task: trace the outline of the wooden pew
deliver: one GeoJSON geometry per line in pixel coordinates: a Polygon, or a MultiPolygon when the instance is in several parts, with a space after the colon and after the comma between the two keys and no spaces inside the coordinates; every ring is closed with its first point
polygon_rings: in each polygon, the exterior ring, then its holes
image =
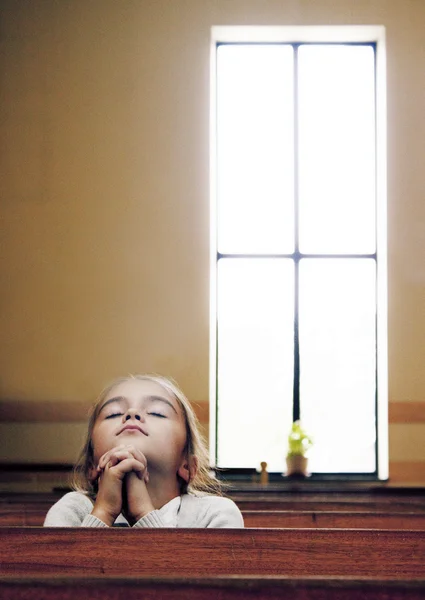
{"type": "Polygon", "coordinates": [[[323,501],[378,502],[382,504],[395,502],[393,501],[408,503],[412,502],[425,504],[425,487],[390,487],[382,486],[376,487],[353,485],[347,487],[347,482],[324,482],[319,486],[311,482],[301,482],[290,485],[272,483],[263,485],[253,484],[240,485],[236,484],[230,486],[227,491],[232,498],[265,500],[296,499],[302,501],[323,501]]]}
{"type": "MultiPolygon", "coordinates": [[[[407,511],[407,504],[405,511],[394,511],[390,505],[384,504],[379,511],[366,511],[363,504],[355,505],[358,510],[344,511],[338,505],[338,510],[326,510],[328,503],[319,506],[319,510],[302,510],[298,509],[286,510],[287,502],[279,502],[279,510],[242,510],[246,527],[263,528],[328,528],[395,529],[425,530],[425,512],[417,512],[407,511]]],[[[52,504],[52,500],[50,497],[46,502],[39,500],[34,502],[32,499],[28,501],[0,502],[0,527],[11,526],[42,526],[47,512],[52,504]]]]}
{"type": "Polygon", "coordinates": [[[67,578],[59,577],[41,578],[0,578],[0,597],[9,600],[72,600],[77,597],[81,600],[101,599],[106,600],[172,600],[283,600],[423,600],[425,592],[425,580],[402,581],[338,578],[295,578],[277,577],[235,576],[233,577],[198,578],[187,577],[149,578],[67,578]]]}
{"type": "Polygon", "coordinates": [[[366,529],[400,529],[425,531],[425,513],[405,512],[381,512],[311,511],[282,510],[278,511],[258,511],[248,510],[243,512],[245,527],[258,528],[343,528],[366,529]]]}
{"type": "MultiPolygon", "coordinates": [[[[247,527],[318,527],[415,529],[424,530],[425,508],[421,498],[405,496],[400,499],[394,498],[392,502],[370,502],[362,495],[357,495],[352,502],[346,494],[331,500],[328,495],[317,498],[316,495],[272,494],[268,496],[261,495],[257,498],[251,494],[240,498],[234,498],[244,514],[247,527]]],[[[0,494],[0,526],[41,526],[50,507],[60,498],[60,494],[33,493],[35,494],[0,494]]]]}
{"type": "MultiPolygon", "coordinates": [[[[425,513],[412,513],[408,512],[390,513],[366,512],[320,511],[249,511],[243,511],[245,527],[254,528],[343,528],[366,529],[400,529],[425,531],[425,513]]],[[[19,511],[11,507],[5,508],[0,506],[0,527],[15,526],[42,526],[47,512],[46,507],[19,507],[19,511]]]]}
{"type": "Polygon", "coordinates": [[[59,528],[15,528],[0,528],[0,576],[69,576],[92,577],[107,575],[111,577],[174,576],[189,575],[193,577],[206,577],[242,575],[301,577],[369,577],[383,579],[425,579],[425,532],[392,530],[292,529],[123,529],[59,528]]]}
{"type": "MultiPolygon", "coordinates": [[[[328,493],[284,491],[285,490],[265,492],[257,489],[231,495],[246,516],[246,527],[327,527],[424,529],[423,520],[418,513],[425,513],[425,492],[415,489],[411,492],[407,489],[397,491],[383,490],[379,493],[361,492],[328,493]],[[341,516],[332,516],[337,512],[341,512],[341,516]],[[385,522],[381,522],[385,515],[385,522]]],[[[0,526],[41,526],[48,510],[65,492],[36,492],[23,494],[0,492],[0,526]]]]}
{"type": "Polygon", "coordinates": [[[272,499],[254,498],[250,499],[231,497],[242,511],[254,510],[259,511],[274,511],[285,510],[308,511],[314,512],[318,511],[369,512],[420,512],[425,513],[425,504],[421,502],[399,502],[395,500],[391,503],[383,503],[372,501],[329,500],[301,500],[289,497],[278,499],[272,499]]]}
{"type": "Polygon", "coordinates": [[[17,526],[37,526],[39,527],[43,525],[47,510],[43,509],[36,509],[24,507],[19,507],[19,509],[3,509],[0,505],[0,527],[17,526]]]}
{"type": "MultiPolygon", "coordinates": [[[[335,492],[308,493],[304,492],[288,491],[283,488],[279,491],[266,492],[254,488],[250,491],[232,493],[229,489],[228,495],[236,502],[242,511],[260,510],[275,511],[290,510],[314,512],[318,511],[369,512],[425,512],[425,487],[423,493],[415,489],[410,494],[408,488],[398,491],[384,490],[380,493],[362,492],[341,493],[335,492]]],[[[16,493],[0,492],[0,510],[14,507],[18,510],[22,509],[46,511],[67,491],[51,492],[16,493]]]]}
{"type": "Polygon", "coordinates": [[[64,489],[63,491],[49,492],[0,492],[0,506],[13,505],[22,503],[27,504],[47,505],[49,506],[53,504],[67,492],[64,489]]]}
{"type": "MultiPolygon", "coordinates": [[[[420,513],[425,515],[425,507],[414,504],[399,504],[395,503],[391,505],[387,504],[382,505],[378,503],[322,502],[282,501],[267,500],[269,501],[256,500],[236,501],[236,503],[242,512],[260,511],[265,512],[287,512],[292,511],[297,513],[304,512],[317,513],[321,512],[366,513],[384,514],[389,513],[420,513]]],[[[0,519],[5,525],[8,513],[18,515],[22,513],[27,513],[31,519],[31,515],[43,514],[45,515],[54,502],[39,502],[35,503],[22,501],[11,503],[0,503],[0,519]]],[[[22,521],[22,525],[26,524],[22,521]]]]}
{"type": "MultiPolygon", "coordinates": [[[[416,488],[384,489],[372,491],[357,489],[353,491],[341,491],[321,489],[321,491],[315,491],[314,485],[309,493],[304,488],[300,489],[274,486],[254,486],[247,486],[246,490],[228,488],[227,495],[242,505],[249,503],[272,504],[270,505],[285,503],[286,508],[291,508],[292,503],[327,504],[343,505],[348,504],[356,506],[360,505],[382,507],[390,505],[391,507],[398,506],[411,507],[410,510],[414,507],[425,511],[425,488],[416,488]]],[[[50,492],[0,492],[0,506],[19,503],[43,505],[49,507],[68,491],[64,489],[50,492]]],[[[250,505],[249,509],[256,509],[250,505]]]]}
{"type": "Polygon", "coordinates": [[[82,600],[97,598],[104,600],[168,599],[209,600],[275,599],[280,598],[295,600],[421,600],[425,597],[425,569],[422,565],[425,547],[425,536],[420,532],[300,530],[186,530],[42,529],[15,528],[0,530],[0,598],[11,600],[70,600],[78,596],[82,600]]]}
{"type": "Polygon", "coordinates": [[[377,512],[425,512],[425,488],[403,488],[399,490],[379,489],[374,491],[326,492],[327,491],[316,492],[313,488],[311,492],[280,489],[271,487],[267,490],[248,488],[244,491],[229,491],[229,496],[237,503],[241,510],[331,510],[377,512]]]}
{"type": "MultiPolygon", "coordinates": [[[[300,500],[289,497],[283,497],[280,499],[246,499],[232,498],[242,511],[287,511],[334,512],[338,511],[345,512],[367,512],[398,513],[402,512],[415,513],[421,513],[425,514],[425,504],[411,501],[411,503],[394,501],[393,503],[386,503],[362,501],[351,502],[346,500],[300,500]]],[[[23,498],[8,502],[0,501],[0,513],[13,512],[17,513],[23,510],[46,513],[53,504],[58,500],[60,496],[53,498],[47,498],[36,500],[23,498]]]]}

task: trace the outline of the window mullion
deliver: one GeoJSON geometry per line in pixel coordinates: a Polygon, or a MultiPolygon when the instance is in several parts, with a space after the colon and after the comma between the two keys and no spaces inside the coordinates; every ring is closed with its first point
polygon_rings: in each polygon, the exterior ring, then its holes
{"type": "Polygon", "coordinates": [[[293,391],[293,421],[300,419],[300,364],[299,341],[299,260],[300,256],[299,251],[299,209],[298,205],[299,199],[299,154],[298,150],[299,136],[298,117],[299,119],[298,106],[298,45],[294,45],[294,56],[293,93],[294,143],[294,230],[295,234],[294,239],[295,246],[294,259],[294,368],[293,391]]]}

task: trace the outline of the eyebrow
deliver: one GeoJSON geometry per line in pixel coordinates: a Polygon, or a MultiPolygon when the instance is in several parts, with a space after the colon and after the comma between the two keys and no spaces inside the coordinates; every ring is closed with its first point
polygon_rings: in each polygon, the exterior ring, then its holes
{"type": "MultiPolygon", "coordinates": [[[[177,411],[172,403],[163,397],[154,395],[143,397],[143,400],[147,400],[150,402],[159,401],[164,403],[170,406],[175,413],[178,414],[177,411]]],[[[98,414],[100,414],[103,409],[112,402],[121,403],[127,399],[123,396],[119,396],[110,399],[105,402],[100,409],[98,414]]]]}

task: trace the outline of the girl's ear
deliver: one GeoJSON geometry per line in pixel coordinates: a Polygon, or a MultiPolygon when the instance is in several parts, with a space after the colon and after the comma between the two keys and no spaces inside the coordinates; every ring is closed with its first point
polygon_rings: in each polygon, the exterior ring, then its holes
{"type": "Polygon", "coordinates": [[[198,459],[192,455],[188,457],[185,457],[180,466],[177,473],[187,484],[194,478],[197,472],[198,464],[198,459]]]}

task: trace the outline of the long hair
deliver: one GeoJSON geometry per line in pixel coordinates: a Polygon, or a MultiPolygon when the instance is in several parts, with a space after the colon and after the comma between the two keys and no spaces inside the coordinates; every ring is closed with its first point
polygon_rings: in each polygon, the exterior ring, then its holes
{"type": "Polygon", "coordinates": [[[223,484],[215,478],[211,471],[205,439],[201,433],[199,421],[189,401],[173,380],[159,375],[132,375],[119,378],[110,383],[100,394],[91,411],[89,419],[86,439],[73,469],[71,484],[73,489],[91,496],[95,496],[97,492],[97,481],[92,481],[91,472],[96,466],[94,462],[94,451],[92,441],[92,433],[101,408],[106,398],[114,387],[120,384],[134,379],[153,382],[158,384],[175,397],[181,408],[184,416],[186,431],[186,443],[184,451],[190,464],[195,465],[188,483],[179,477],[181,493],[192,492],[201,492],[221,494],[223,484]]]}

